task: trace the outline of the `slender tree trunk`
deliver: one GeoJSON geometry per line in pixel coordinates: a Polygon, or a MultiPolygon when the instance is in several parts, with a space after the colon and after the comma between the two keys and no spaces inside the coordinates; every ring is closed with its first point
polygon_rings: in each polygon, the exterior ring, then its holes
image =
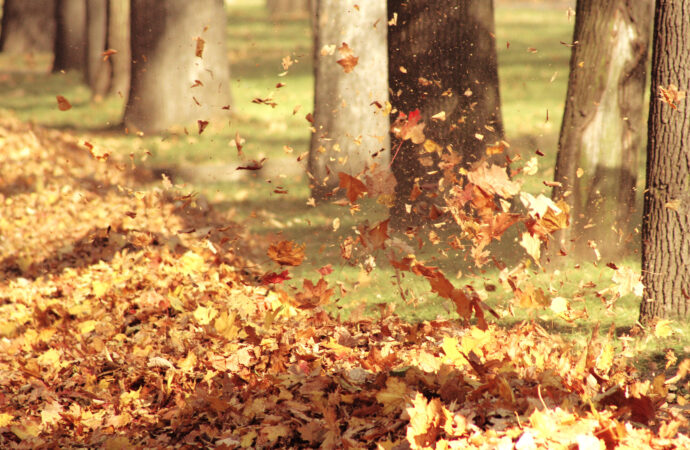
{"type": "Polygon", "coordinates": [[[92,91],[92,96],[96,99],[101,99],[107,94],[110,84],[111,72],[110,61],[103,58],[103,53],[106,49],[108,24],[108,0],[87,0],[86,17],[87,17],[86,30],[86,77],[87,83],[92,91]]]}
{"type": "Polygon", "coordinates": [[[107,44],[108,49],[112,49],[118,52],[110,56],[112,71],[112,75],[110,83],[109,93],[115,94],[124,99],[129,92],[131,60],[130,33],[130,0],[109,0],[109,6],[107,44]]]}
{"type": "Polygon", "coordinates": [[[642,270],[645,289],[641,306],[641,321],[648,322],[655,317],[674,317],[686,320],[690,317],[690,105],[687,98],[681,99],[682,94],[674,99],[674,85],[677,91],[690,92],[690,0],[657,0],[655,18],[652,70],[651,100],[648,127],[647,172],[642,233],[642,270]],[[664,90],[671,98],[665,102],[664,90]]]}
{"type": "Polygon", "coordinates": [[[555,251],[562,249],[580,254],[588,251],[587,241],[595,241],[603,254],[620,252],[616,237],[631,232],[638,167],[638,156],[644,135],[644,98],[653,7],[652,0],[578,0],[569,79],[565,110],[560,134],[555,179],[560,185],[553,190],[554,199],[564,198],[570,207],[571,227],[558,233],[555,251]]]}
{"type": "Polygon", "coordinates": [[[503,138],[494,29],[493,0],[388,0],[389,34],[389,79],[394,116],[390,119],[395,120],[398,113],[408,114],[418,109],[425,125],[425,137],[438,145],[436,153],[405,140],[398,150],[399,140],[392,141],[393,153],[397,152],[392,166],[397,182],[395,204],[391,210],[392,222],[397,227],[427,222],[435,214],[432,205],[437,204],[440,154],[452,155],[453,159],[462,158],[462,164],[468,166],[485,156],[485,149],[503,138]],[[440,113],[445,113],[445,120],[430,118],[440,113]]]}
{"type": "Polygon", "coordinates": [[[328,195],[338,184],[338,171],[353,175],[360,173],[375,161],[383,165],[388,164],[389,134],[389,121],[383,110],[388,100],[387,65],[386,10],[385,0],[369,0],[365,2],[354,0],[320,0],[315,7],[315,84],[314,131],[312,135],[309,159],[309,171],[312,177],[312,190],[314,197],[318,199],[328,195]],[[348,74],[337,61],[348,58],[346,47],[353,53],[349,56],[358,58],[356,65],[348,74]]]}
{"type": "Polygon", "coordinates": [[[149,133],[156,133],[178,125],[188,125],[198,120],[207,120],[224,112],[223,107],[229,104],[229,66],[225,43],[227,19],[223,0],[166,0],[131,0],[132,74],[130,92],[124,118],[127,127],[149,133]]]}
{"type": "Polygon", "coordinates": [[[83,71],[85,66],[85,44],[84,44],[86,29],[86,0],[57,0],[56,5],[56,32],[54,54],[53,72],[74,70],[83,71]]]}
{"type": "Polygon", "coordinates": [[[5,53],[20,54],[35,52],[53,52],[55,37],[55,0],[4,0],[3,8],[2,23],[0,30],[0,51],[5,53]]]}

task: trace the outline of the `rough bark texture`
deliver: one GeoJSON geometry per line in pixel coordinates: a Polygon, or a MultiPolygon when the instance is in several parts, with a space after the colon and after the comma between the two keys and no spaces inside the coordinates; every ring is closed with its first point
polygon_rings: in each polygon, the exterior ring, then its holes
{"type": "Polygon", "coordinates": [[[130,34],[130,0],[109,0],[109,6],[107,44],[108,49],[112,49],[118,52],[110,56],[110,61],[112,72],[109,89],[109,93],[115,94],[123,98],[127,95],[129,90],[131,59],[130,34]]]}
{"type": "Polygon", "coordinates": [[[53,70],[54,72],[74,70],[83,71],[85,66],[85,44],[86,22],[86,0],[57,0],[55,12],[56,14],[56,29],[53,70]]]}
{"type": "Polygon", "coordinates": [[[644,135],[644,95],[653,6],[652,0],[578,0],[570,68],[570,74],[564,115],[560,135],[555,180],[562,185],[554,189],[553,195],[555,199],[565,198],[571,210],[571,227],[558,235],[558,247],[581,254],[593,254],[586,244],[591,240],[597,243],[600,251],[605,254],[613,254],[622,250],[618,240],[631,232],[638,167],[638,156],[644,135]]]}
{"type": "Polygon", "coordinates": [[[687,320],[690,316],[690,105],[687,98],[677,101],[677,110],[667,103],[660,100],[661,88],[668,89],[671,84],[681,91],[690,92],[690,0],[657,0],[653,50],[651,99],[648,129],[647,172],[642,235],[642,271],[645,288],[641,309],[641,321],[646,322],[655,317],[675,317],[687,320]]]}
{"type": "Polygon", "coordinates": [[[5,53],[20,54],[35,52],[49,52],[53,51],[55,36],[55,0],[5,0],[3,6],[2,25],[0,29],[0,51],[5,53]]]}
{"type": "MultiPolygon", "coordinates": [[[[425,135],[456,157],[462,157],[464,166],[468,166],[485,156],[486,146],[494,144],[503,138],[494,32],[493,1],[489,0],[388,0],[389,34],[389,78],[394,115],[390,119],[395,120],[398,112],[406,113],[419,109],[423,120],[426,124],[425,135]],[[445,111],[446,121],[432,120],[431,116],[445,111]]],[[[421,146],[405,141],[397,152],[392,166],[397,182],[395,204],[391,210],[392,223],[398,227],[423,223],[433,214],[434,197],[438,195],[438,155],[425,155],[426,163],[420,162],[421,146]],[[410,195],[415,185],[424,192],[414,202],[410,195]]],[[[400,142],[395,138],[392,144],[394,154],[400,142]]]]}
{"type": "Polygon", "coordinates": [[[354,0],[320,0],[315,7],[315,70],[314,131],[312,135],[309,159],[309,171],[312,177],[313,195],[318,199],[328,195],[338,184],[338,171],[356,175],[375,161],[382,165],[388,165],[389,150],[389,120],[382,110],[388,100],[387,65],[386,11],[385,0],[369,0],[365,2],[354,0]],[[349,74],[336,62],[345,56],[337,49],[346,43],[358,59],[358,63],[349,74]],[[327,54],[326,46],[337,46],[333,54],[327,54]]]}
{"type": "Polygon", "coordinates": [[[131,0],[132,75],[130,92],[124,118],[126,127],[150,133],[160,132],[176,125],[189,125],[197,120],[207,120],[224,112],[222,107],[229,104],[229,66],[225,42],[226,15],[223,0],[169,0],[164,2],[156,0],[131,0]],[[202,57],[196,56],[198,37],[205,41],[202,57]]]}
{"type": "MultiPolygon", "coordinates": [[[[266,0],[266,6],[272,19],[296,18],[308,16],[310,11],[310,0],[266,0]]],[[[315,2],[319,0],[311,0],[315,2]]]]}
{"type": "Polygon", "coordinates": [[[106,49],[108,24],[108,0],[88,0],[86,11],[86,77],[87,83],[92,91],[92,96],[97,99],[102,98],[107,92],[110,84],[111,72],[110,62],[103,59],[103,53],[106,49]]]}

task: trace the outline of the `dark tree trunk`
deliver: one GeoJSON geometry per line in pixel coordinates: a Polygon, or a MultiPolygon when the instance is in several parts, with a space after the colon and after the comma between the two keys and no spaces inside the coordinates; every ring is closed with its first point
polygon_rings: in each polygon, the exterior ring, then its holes
{"type": "MultiPolygon", "coordinates": [[[[485,149],[503,138],[494,32],[493,0],[388,0],[389,34],[389,82],[394,113],[391,119],[395,121],[398,111],[407,114],[418,109],[425,124],[425,135],[447,153],[463,158],[462,164],[468,166],[485,156],[485,149]],[[445,120],[432,120],[431,116],[445,111],[445,120]]],[[[434,197],[438,195],[439,153],[425,153],[421,146],[405,141],[399,149],[392,165],[397,182],[395,204],[391,210],[392,222],[398,227],[426,222],[433,210],[432,205],[439,202],[434,197]],[[420,190],[424,193],[413,200],[410,193],[420,190]]],[[[394,155],[400,142],[395,138],[392,145],[394,155]]]]}
{"type": "Polygon", "coordinates": [[[388,164],[389,134],[389,121],[383,110],[388,100],[387,67],[386,8],[385,0],[369,0],[365,2],[354,0],[321,0],[317,2],[314,22],[315,34],[315,89],[314,126],[309,157],[309,171],[312,176],[312,192],[315,198],[321,199],[338,186],[338,172],[344,172],[354,176],[363,171],[375,161],[384,166],[388,164]],[[330,54],[324,47],[330,45],[340,48],[344,41],[359,61],[349,74],[336,62],[346,56],[339,50],[332,47],[334,54],[330,54]]]}
{"type": "Polygon", "coordinates": [[[690,0],[657,0],[655,18],[652,70],[651,100],[648,127],[647,172],[642,233],[642,272],[645,289],[641,306],[641,322],[648,322],[655,317],[674,317],[684,320],[690,319],[690,104],[687,98],[665,101],[662,89],[672,93],[674,85],[678,91],[690,92],[690,0]]]}
{"type": "Polygon", "coordinates": [[[86,15],[87,19],[86,30],[87,35],[86,42],[86,77],[87,83],[92,91],[92,96],[96,99],[100,99],[107,94],[110,82],[111,74],[111,69],[109,60],[104,60],[103,53],[106,49],[108,24],[108,0],[88,0],[87,3],[86,15]]]}
{"type": "MultiPolygon", "coordinates": [[[[272,19],[297,18],[309,16],[310,6],[310,0],[266,0],[266,6],[272,19]]],[[[311,0],[315,2],[319,0],[311,0]]]]}
{"type": "Polygon", "coordinates": [[[226,35],[226,14],[223,0],[169,0],[164,2],[156,0],[131,0],[132,75],[130,93],[124,117],[126,127],[149,133],[161,132],[175,125],[187,125],[196,120],[207,120],[214,115],[223,114],[223,106],[229,105],[229,66],[225,43],[226,35]],[[205,42],[201,56],[196,56],[198,37],[205,42]]]}
{"type": "Polygon", "coordinates": [[[74,70],[83,71],[85,66],[85,44],[84,44],[86,29],[86,0],[57,0],[56,5],[56,30],[53,69],[54,72],[74,70]]]}
{"type": "Polygon", "coordinates": [[[35,52],[53,52],[55,37],[55,0],[4,0],[2,20],[2,25],[0,31],[0,51],[6,53],[21,54],[35,52]]]}
{"type": "Polygon", "coordinates": [[[117,52],[110,56],[112,75],[110,82],[109,93],[115,94],[123,98],[127,96],[129,89],[131,61],[130,32],[130,0],[109,0],[109,7],[107,42],[107,47],[117,52]]]}
{"type": "Polygon", "coordinates": [[[634,207],[639,153],[644,134],[644,95],[653,7],[652,0],[578,0],[573,41],[577,43],[573,48],[570,64],[570,74],[564,116],[561,129],[555,176],[555,181],[562,185],[553,189],[554,200],[564,198],[570,207],[571,227],[559,233],[557,247],[580,254],[591,251],[586,244],[590,240],[597,242],[601,253],[610,254],[621,252],[616,237],[630,233],[633,227],[630,222],[634,207]]]}

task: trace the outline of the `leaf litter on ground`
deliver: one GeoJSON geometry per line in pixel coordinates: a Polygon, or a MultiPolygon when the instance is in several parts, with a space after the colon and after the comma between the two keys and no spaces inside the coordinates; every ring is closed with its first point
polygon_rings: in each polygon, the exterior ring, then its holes
{"type": "MultiPolygon", "coordinates": [[[[362,448],[689,448],[687,396],[675,395],[687,380],[688,360],[671,363],[667,372],[648,380],[634,369],[623,347],[595,331],[584,350],[530,322],[505,329],[490,323],[441,319],[414,324],[405,322],[385,309],[375,318],[354,314],[346,321],[331,317],[322,307],[336,292],[323,277],[294,294],[274,285],[289,274],[255,270],[252,260],[266,259],[265,244],[200,198],[154,178],[149,172],[113,158],[98,159],[72,135],[0,118],[0,355],[0,443],[3,448],[71,447],[362,448]]],[[[400,259],[400,267],[427,278],[433,290],[463,308],[483,308],[473,292],[455,286],[439,271],[411,258],[400,259]]],[[[457,220],[467,222],[465,204],[474,204],[491,220],[498,215],[484,201],[482,185],[455,192],[457,220]]],[[[270,258],[282,265],[293,265],[304,258],[299,247],[284,243],[273,245],[270,258]]],[[[362,246],[383,248],[388,237],[381,224],[361,231],[362,246]]],[[[473,229],[466,223],[467,231],[480,251],[495,236],[497,228],[473,229]]],[[[526,225],[538,236],[541,217],[526,225]]]]}

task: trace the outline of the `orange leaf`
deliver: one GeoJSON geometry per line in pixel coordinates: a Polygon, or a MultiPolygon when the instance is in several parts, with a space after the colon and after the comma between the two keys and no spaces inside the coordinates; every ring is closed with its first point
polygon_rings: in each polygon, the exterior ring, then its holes
{"type": "Polygon", "coordinates": [[[299,266],[305,258],[304,249],[305,249],[305,245],[300,246],[291,241],[282,241],[276,244],[272,244],[267,251],[268,256],[275,262],[281,265],[294,266],[299,266]]]}
{"type": "Polygon", "coordinates": [[[339,64],[343,67],[345,73],[349,73],[353,71],[355,67],[358,63],[358,57],[354,56],[352,49],[345,43],[342,43],[342,46],[337,49],[342,57],[342,58],[336,61],[339,64]]]}
{"type": "Polygon", "coordinates": [[[327,304],[334,292],[334,288],[328,289],[328,284],[322,277],[315,286],[311,280],[304,279],[303,284],[303,291],[299,293],[295,296],[296,306],[302,309],[312,309],[321,305],[327,304]]]}
{"type": "Polygon", "coordinates": [[[70,102],[63,96],[59,95],[56,96],[57,99],[58,107],[60,111],[66,111],[72,108],[72,106],[70,102]]]}
{"type": "Polygon", "coordinates": [[[367,188],[363,182],[356,178],[343,172],[339,172],[338,174],[340,181],[339,187],[346,190],[346,195],[350,203],[354,203],[358,198],[364,196],[367,192],[367,188]]]}

